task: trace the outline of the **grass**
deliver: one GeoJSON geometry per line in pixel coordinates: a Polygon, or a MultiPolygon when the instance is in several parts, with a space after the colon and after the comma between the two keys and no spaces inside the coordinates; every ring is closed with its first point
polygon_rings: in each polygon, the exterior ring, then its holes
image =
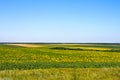
{"type": "Polygon", "coordinates": [[[25,70],[10,70],[0,71],[0,80],[120,80],[120,68],[58,68],[60,69],[56,68],[51,68],[49,69],[41,69],[25,70]]]}
{"type": "Polygon", "coordinates": [[[0,44],[0,80],[120,80],[120,55],[120,45],[118,44],[73,44],[33,44],[35,46],[36,45],[41,47],[30,47],[32,44],[27,44],[28,47],[24,46],[8,45],[4,44],[0,44]]]}

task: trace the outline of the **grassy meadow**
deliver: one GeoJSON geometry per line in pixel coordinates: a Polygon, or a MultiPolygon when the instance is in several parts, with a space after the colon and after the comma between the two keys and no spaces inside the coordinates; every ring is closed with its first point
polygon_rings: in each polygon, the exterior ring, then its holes
{"type": "Polygon", "coordinates": [[[0,44],[0,80],[120,80],[120,44],[0,44]]]}

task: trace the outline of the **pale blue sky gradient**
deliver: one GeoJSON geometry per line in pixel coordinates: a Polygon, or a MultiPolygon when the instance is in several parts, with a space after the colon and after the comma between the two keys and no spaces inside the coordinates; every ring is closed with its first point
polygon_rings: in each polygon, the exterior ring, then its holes
{"type": "Polygon", "coordinates": [[[111,42],[120,43],[120,0],[0,0],[0,42],[81,42],[106,42],[110,43],[111,42]]]}

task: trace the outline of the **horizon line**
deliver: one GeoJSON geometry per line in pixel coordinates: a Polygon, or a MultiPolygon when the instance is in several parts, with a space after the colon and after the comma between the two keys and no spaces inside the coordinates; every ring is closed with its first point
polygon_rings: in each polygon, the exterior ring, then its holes
{"type": "Polygon", "coordinates": [[[120,44],[120,43],[114,42],[0,42],[0,44],[11,44],[11,43],[15,44],[19,43],[20,44],[24,43],[25,44],[120,44]]]}

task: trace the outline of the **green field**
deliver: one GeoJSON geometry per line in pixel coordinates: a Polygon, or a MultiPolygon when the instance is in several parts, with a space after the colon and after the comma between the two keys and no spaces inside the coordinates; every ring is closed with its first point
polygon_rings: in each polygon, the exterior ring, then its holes
{"type": "Polygon", "coordinates": [[[0,80],[120,80],[120,44],[27,44],[22,45],[15,44],[17,45],[4,44],[0,44],[0,80]]]}

